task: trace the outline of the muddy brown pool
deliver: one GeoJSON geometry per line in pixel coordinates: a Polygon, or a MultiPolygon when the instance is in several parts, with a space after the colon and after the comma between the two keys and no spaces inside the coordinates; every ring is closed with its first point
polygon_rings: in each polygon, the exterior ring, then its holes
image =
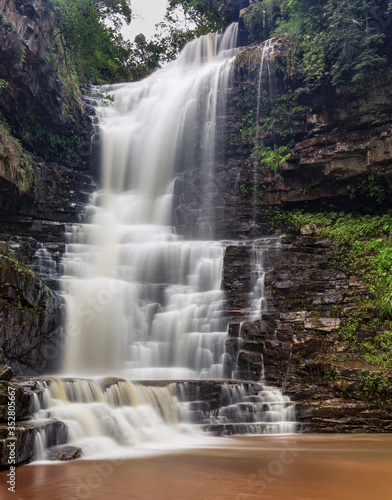
{"type": "Polygon", "coordinates": [[[154,456],[105,461],[80,461],[61,464],[48,464],[24,466],[16,470],[16,494],[8,492],[5,486],[7,479],[6,472],[1,473],[1,499],[46,500],[186,500],[249,500],[253,499],[296,500],[392,500],[392,435],[315,436],[301,435],[286,437],[256,437],[230,438],[216,441],[216,447],[163,453],[154,456]]]}

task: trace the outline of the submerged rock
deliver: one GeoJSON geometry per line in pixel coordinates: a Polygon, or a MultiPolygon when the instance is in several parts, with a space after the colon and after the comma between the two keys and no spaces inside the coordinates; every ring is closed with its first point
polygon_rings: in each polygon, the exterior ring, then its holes
{"type": "Polygon", "coordinates": [[[83,453],[81,449],[77,447],[68,445],[61,446],[57,446],[51,448],[46,451],[46,456],[48,460],[55,461],[66,461],[78,459],[82,457],[83,453]]]}

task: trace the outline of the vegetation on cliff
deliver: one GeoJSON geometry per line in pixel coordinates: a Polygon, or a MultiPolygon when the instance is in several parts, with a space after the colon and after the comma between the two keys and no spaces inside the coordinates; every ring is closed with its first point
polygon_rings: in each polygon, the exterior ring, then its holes
{"type": "Polygon", "coordinates": [[[362,81],[369,76],[369,71],[377,69],[386,62],[391,45],[392,22],[392,3],[388,0],[354,0],[350,1],[334,0],[264,0],[252,5],[244,15],[244,21],[250,33],[250,41],[258,42],[280,34],[287,34],[287,52],[285,62],[285,71],[288,76],[304,79],[308,85],[317,86],[328,84],[336,85],[349,81],[353,82],[362,81]]]}
{"type": "Polygon", "coordinates": [[[338,268],[361,278],[368,287],[368,292],[364,300],[358,300],[355,308],[346,312],[346,317],[337,334],[337,339],[346,343],[350,348],[346,353],[347,360],[362,361],[368,364],[392,369],[392,217],[390,213],[379,215],[363,215],[347,211],[335,212],[326,211],[313,213],[302,210],[282,212],[274,218],[277,226],[294,227],[317,237],[327,237],[335,243],[333,250],[335,263],[338,268]]]}
{"type": "Polygon", "coordinates": [[[0,123],[0,175],[16,183],[21,191],[27,190],[31,186],[34,176],[30,157],[22,148],[20,141],[13,137],[9,126],[4,122],[0,123]]]}

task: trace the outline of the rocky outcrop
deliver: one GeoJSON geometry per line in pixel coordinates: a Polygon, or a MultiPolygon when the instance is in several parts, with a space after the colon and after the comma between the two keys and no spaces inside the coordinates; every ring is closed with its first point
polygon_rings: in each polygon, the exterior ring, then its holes
{"type": "Polygon", "coordinates": [[[42,395],[45,385],[36,379],[13,379],[9,381],[0,378],[0,468],[13,466],[28,462],[36,457],[38,450],[38,434],[43,446],[54,447],[66,444],[68,437],[68,430],[65,424],[52,418],[37,421],[30,418],[32,413],[37,410],[36,402],[42,395]]]}
{"type": "Polygon", "coordinates": [[[56,18],[52,3],[48,0],[0,0],[0,119],[9,123],[0,123],[0,268],[1,272],[0,295],[0,345],[4,350],[7,361],[19,375],[53,371],[57,368],[62,328],[62,301],[57,293],[58,264],[65,247],[66,224],[78,222],[83,209],[96,187],[91,178],[79,171],[90,169],[90,152],[91,120],[87,115],[80,94],[67,70],[56,31],[56,18]],[[42,156],[52,158],[56,163],[43,162],[42,156]]]}
{"type": "Polygon", "coordinates": [[[57,293],[58,285],[58,265],[65,248],[65,235],[68,224],[77,222],[95,186],[90,177],[55,164],[35,163],[34,168],[34,179],[31,186],[23,192],[14,184],[3,178],[0,182],[0,345],[4,350],[7,362],[12,366],[18,375],[23,375],[53,372],[57,370],[61,351],[63,316],[63,301],[57,293]]]}
{"type": "Polygon", "coordinates": [[[96,186],[89,176],[78,173],[71,169],[55,164],[42,163],[35,163],[34,170],[34,176],[31,186],[24,192],[20,192],[16,186],[9,182],[0,183],[0,225],[3,233],[8,233],[14,236],[28,236],[35,239],[39,242],[48,243],[62,242],[66,224],[77,222],[83,210],[96,186]]]}
{"type": "Polygon", "coordinates": [[[253,47],[246,49],[238,55],[236,63],[236,77],[233,96],[234,105],[239,104],[230,124],[231,144],[236,146],[234,153],[248,154],[255,146],[256,135],[267,147],[282,143],[281,137],[288,134],[293,138],[294,145],[284,153],[290,156],[276,173],[259,161],[256,153],[249,156],[250,163],[239,163],[239,177],[245,196],[247,188],[256,191],[256,199],[261,205],[296,204],[308,201],[326,201],[355,206],[356,198],[360,204],[366,196],[376,202],[377,195],[382,197],[383,188],[387,187],[385,175],[392,173],[392,129],[391,114],[392,104],[391,81],[392,75],[389,69],[385,69],[378,74],[376,79],[356,85],[342,85],[338,89],[328,88],[311,90],[301,81],[290,81],[277,69],[286,56],[285,37],[274,39],[274,51],[270,59],[271,75],[263,71],[262,78],[269,79],[270,85],[267,98],[271,100],[266,112],[264,105],[260,103],[259,122],[260,131],[256,134],[255,114],[259,67],[262,47],[253,47]],[[253,120],[245,117],[253,108],[253,120]],[[237,119],[240,110],[242,120],[237,119]],[[370,193],[372,185],[374,192],[370,193]]]}
{"type": "Polygon", "coordinates": [[[35,274],[27,267],[23,267],[17,262],[8,257],[0,256],[1,281],[0,286],[0,346],[4,351],[6,360],[17,373],[32,374],[53,371],[58,367],[58,358],[61,347],[62,333],[62,299],[37,278],[35,274]]]}
{"type": "Polygon", "coordinates": [[[0,466],[8,466],[13,464],[18,465],[32,461],[36,455],[37,449],[36,439],[38,433],[43,432],[47,443],[55,446],[63,444],[67,441],[68,433],[67,427],[64,423],[54,419],[48,420],[41,422],[32,421],[18,422],[15,428],[15,432],[10,438],[7,425],[0,424],[0,466]]]}

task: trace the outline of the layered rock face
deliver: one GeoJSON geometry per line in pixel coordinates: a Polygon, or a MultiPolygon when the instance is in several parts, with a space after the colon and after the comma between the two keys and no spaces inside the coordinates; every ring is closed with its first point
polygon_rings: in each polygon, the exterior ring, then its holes
{"type": "Polygon", "coordinates": [[[9,381],[7,376],[2,373],[0,365],[0,468],[5,468],[11,465],[19,465],[30,461],[37,455],[37,437],[38,433],[44,433],[46,443],[52,447],[52,460],[62,459],[67,460],[69,455],[76,455],[72,458],[79,458],[74,450],[70,450],[63,446],[68,440],[68,430],[65,424],[56,419],[49,419],[38,421],[32,420],[32,413],[37,410],[35,402],[43,392],[43,385],[37,379],[13,379],[9,381]]]}
{"type": "Polygon", "coordinates": [[[192,236],[198,217],[209,217],[213,234],[218,238],[251,238],[272,233],[268,207],[294,208],[298,207],[329,208],[360,208],[366,205],[373,206],[382,200],[389,207],[392,184],[392,111],[391,72],[387,68],[378,74],[377,79],[335,89],[315,89],[298,88],[299,82],[293,84],[294,91],[288,88],[274,61],[279,61],[285,51],[284,38],[279,38],[274,41],[274,51],[270,63],[270,74],[264,69],[260,73],[260,63],[263,46],[246,48],[238,54],[235,64],[234,81],[229,95],[222,148],[224,155],[214,167],[214,175],[208,187],[209,193],[202,189],[204,178],[199,171],[191,168],[177,184],[177,219],[179,230],[192,236]],[[283,135],[289,134],[294,144],[280,155],[288,157],[276,171],[259,160],[260,140],[272,151],[283,135]],[[268,83],[268,106],[264,105],[262,99],[258,102],[260,75],[268,83]],[[205,198],[209,198],[212,215],[203,211],[205,198]],[[260,119],[256,125],[256,114],[260,119]]]}
{"type": "Polygon", "coordinates": [[[62,334],[62,300],[56,293],[51,290],[28,268],[23,268],[15,261],[2,255],[1,260],[2,281],[0,291],[1,296],[0,300],[1,316],[0,330],[1,346],[6,355],[5,361],[10,364],[17,373],[32,374],[53,371],[57,368],[62,334]]]}
{"type": "Polygon", "coordinates": [[[260,320],[246,322],[245,313],[249,307],[252,269],[250,255],[256,245],[229,246],[226,251],[224,285],[229,304],[229,313],[232,319],[226,348],[231,356],[236,378],[258,381],[264,372],[266,382],[283,388],[283,392],[296,402],[297,417],[302,426],[302,432],[390,432],[392,428],[392,408],[387,406],[380,408],[376,401],[368,401],[361,387],[361,378],[364,372],[378,368],[346,360],[347,345],[340,342],[339,331],[348,314],[358,306],[358,300],[367,295],[367,287],[356,275],[343,272],[337,268],[334,259],[334,246],[330,241],[312,236],[283,236],[280,245],[269,246],[265,241],[261,246],[266,264],[265,285],[265,295],[268,310],[262,314],[260,320]]]}

